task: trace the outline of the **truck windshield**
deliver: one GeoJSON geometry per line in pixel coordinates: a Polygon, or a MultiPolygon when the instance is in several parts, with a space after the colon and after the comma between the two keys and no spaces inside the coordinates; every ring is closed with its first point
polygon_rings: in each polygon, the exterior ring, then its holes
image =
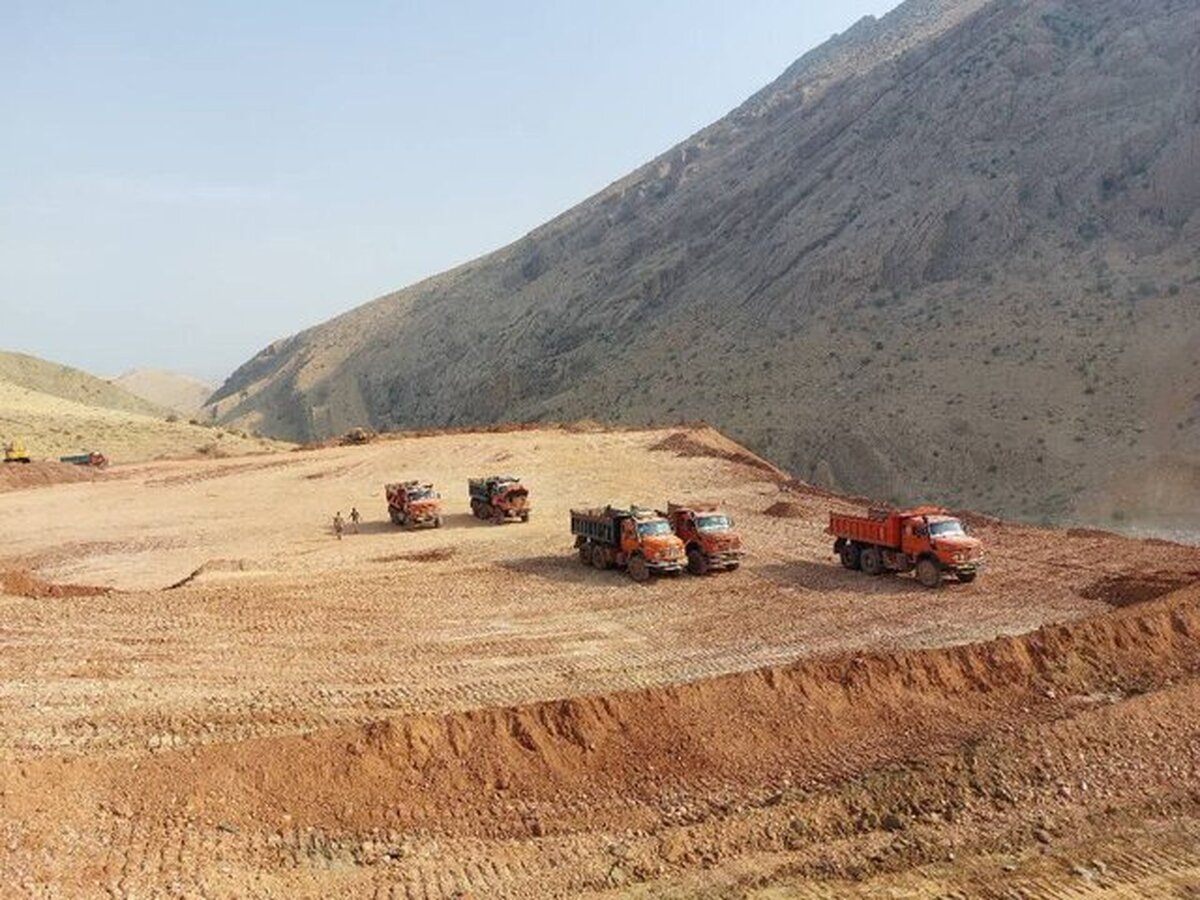
{"type": "Polygon", "coordinates": [[[704,531],[716,531],[727,530],[732,526],[727,516],[723,515],[705,515],[696,517],[696,525],[699,530],[704,531]]]}
{"type": "Polygon", "coordinates": [[[639,535],[645,537],[645,536],[662,535],[670,534],[671,530],[669,523],[664,520],[655,520],[657,521],[639,522],[637,526],[639,535]]]}
{"type": "Polygon", "coordinates": [[[433,491],[422,489],[420,490],[409,491],[408,498],[411,501],[429,499],[433,498],[434,494],[433,491]]]}
{"type": "Polygon", "coordinates": [[[931,536],[958,536],[965,535],[965,531],[959,521],[954,520],[930,523],[929,530],[931,536]]]}

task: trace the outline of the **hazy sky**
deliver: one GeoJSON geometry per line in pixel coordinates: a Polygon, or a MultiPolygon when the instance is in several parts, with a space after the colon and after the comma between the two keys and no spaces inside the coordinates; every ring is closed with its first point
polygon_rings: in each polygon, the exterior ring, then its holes
{"type": "Polygon", "coordinates": [[[266,344],[373,298],[510,242],[718,118],[782,72],[796,57],[867,14],[882,15],[895,0],[818,3],[795,0],[606,0],[602,2],[221,2],[75,2],[0,0],[0,349],[16,349],[109,375],[141,365],[173,368],[217,381],[266,344]]]}

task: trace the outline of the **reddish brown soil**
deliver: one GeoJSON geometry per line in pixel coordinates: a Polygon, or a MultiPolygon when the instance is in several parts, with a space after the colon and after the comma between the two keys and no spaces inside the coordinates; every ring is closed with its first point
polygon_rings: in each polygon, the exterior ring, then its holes
{"type": "Polygon", "coordinates": [[[87,482],[100,480],[111,476],[108,471],[90,466],[82,466],[53,462],[33,462],[26,464],[0,464],[0,492],[67,483],[87,482]]]}
{"type": "Polygon", "coordinates": [[[762,471],[783,482],[789,479],[785,472],[760,457],[726,439],[698,439],[691,430],[675,432],[649,448],[654,451],[670,452],[680,457],[700,457],[720,459],[762,471]]]}
{"type": "Polygon", "coordinates": [[[738,897],[1174,897],[1200,874],[1200,550],[1089,531],[1070,534],[973,518],[991,561],[979,582],[927,592],[905,577],[872,579],[836,565],[824,527],[828,511],[854,503],[788,487],[699,430],[687,438],[713,452],[654,449],[677,434],[554,430],[420,438],[250,461],[161,463],[115,481],[7,494],[0,510],[32,524],[10,546],[23,580],[0,586],[0,896],[519,897],[603,896],[738,897]],[[736,574],[633,585],[623,575],[578,566],[562,523],[579,495],[602,502],[622,490],[654,503],[691,487],[720,486],[753,552],[736,574]],[[494,465],[537,474],[531,523],[498,527],[477,523],[454,486],[494,465]],[[447,491],[445,528],[408,533],[387,524],[378,486],[395,472],[427,471],[447,491]],[[326,512],[355,503],[367,516],[360,533],[334,540],[326,512]],[[125,589],[107,596],[56,595],[53,583],[108,578],[125,589]]]}
{"type": "Polygon", "coordinates": [[[795,502],[789,501],[777,501],[769,506],[763,511],[765,515],[777,518],[796,519],[804,518],[806,514],[803,506],[795,502]]]}
{"type": "Polygon", "coordinates": [[[52,583],[40,578],[26,570],[17,569],[13,570],[0,570],[0,593],[35,599],[98,596],[110,593],[112,589],[107,587],[64,583],[52,583]]]}

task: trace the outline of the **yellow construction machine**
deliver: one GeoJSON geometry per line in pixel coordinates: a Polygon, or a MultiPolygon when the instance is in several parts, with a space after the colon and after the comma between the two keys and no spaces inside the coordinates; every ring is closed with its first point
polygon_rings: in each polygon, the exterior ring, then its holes
{"type": "Polygon", "coordinates": [[[28,454],[22,442],[18,440],[14,440],[5,444],[4,449],[4,463],[30,463],[31,459],[28,454]]]}

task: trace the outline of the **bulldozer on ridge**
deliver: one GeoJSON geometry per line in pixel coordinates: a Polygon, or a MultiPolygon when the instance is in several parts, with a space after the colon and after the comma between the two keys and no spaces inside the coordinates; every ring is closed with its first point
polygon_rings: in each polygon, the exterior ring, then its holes
{"type": "Polygon", "coordinates": [[[20,463],[27,464],[31,463],[31,459],[23,443],[19,440],[13,440],[6,443],[4,447],[4,463],[20,463]]]}

